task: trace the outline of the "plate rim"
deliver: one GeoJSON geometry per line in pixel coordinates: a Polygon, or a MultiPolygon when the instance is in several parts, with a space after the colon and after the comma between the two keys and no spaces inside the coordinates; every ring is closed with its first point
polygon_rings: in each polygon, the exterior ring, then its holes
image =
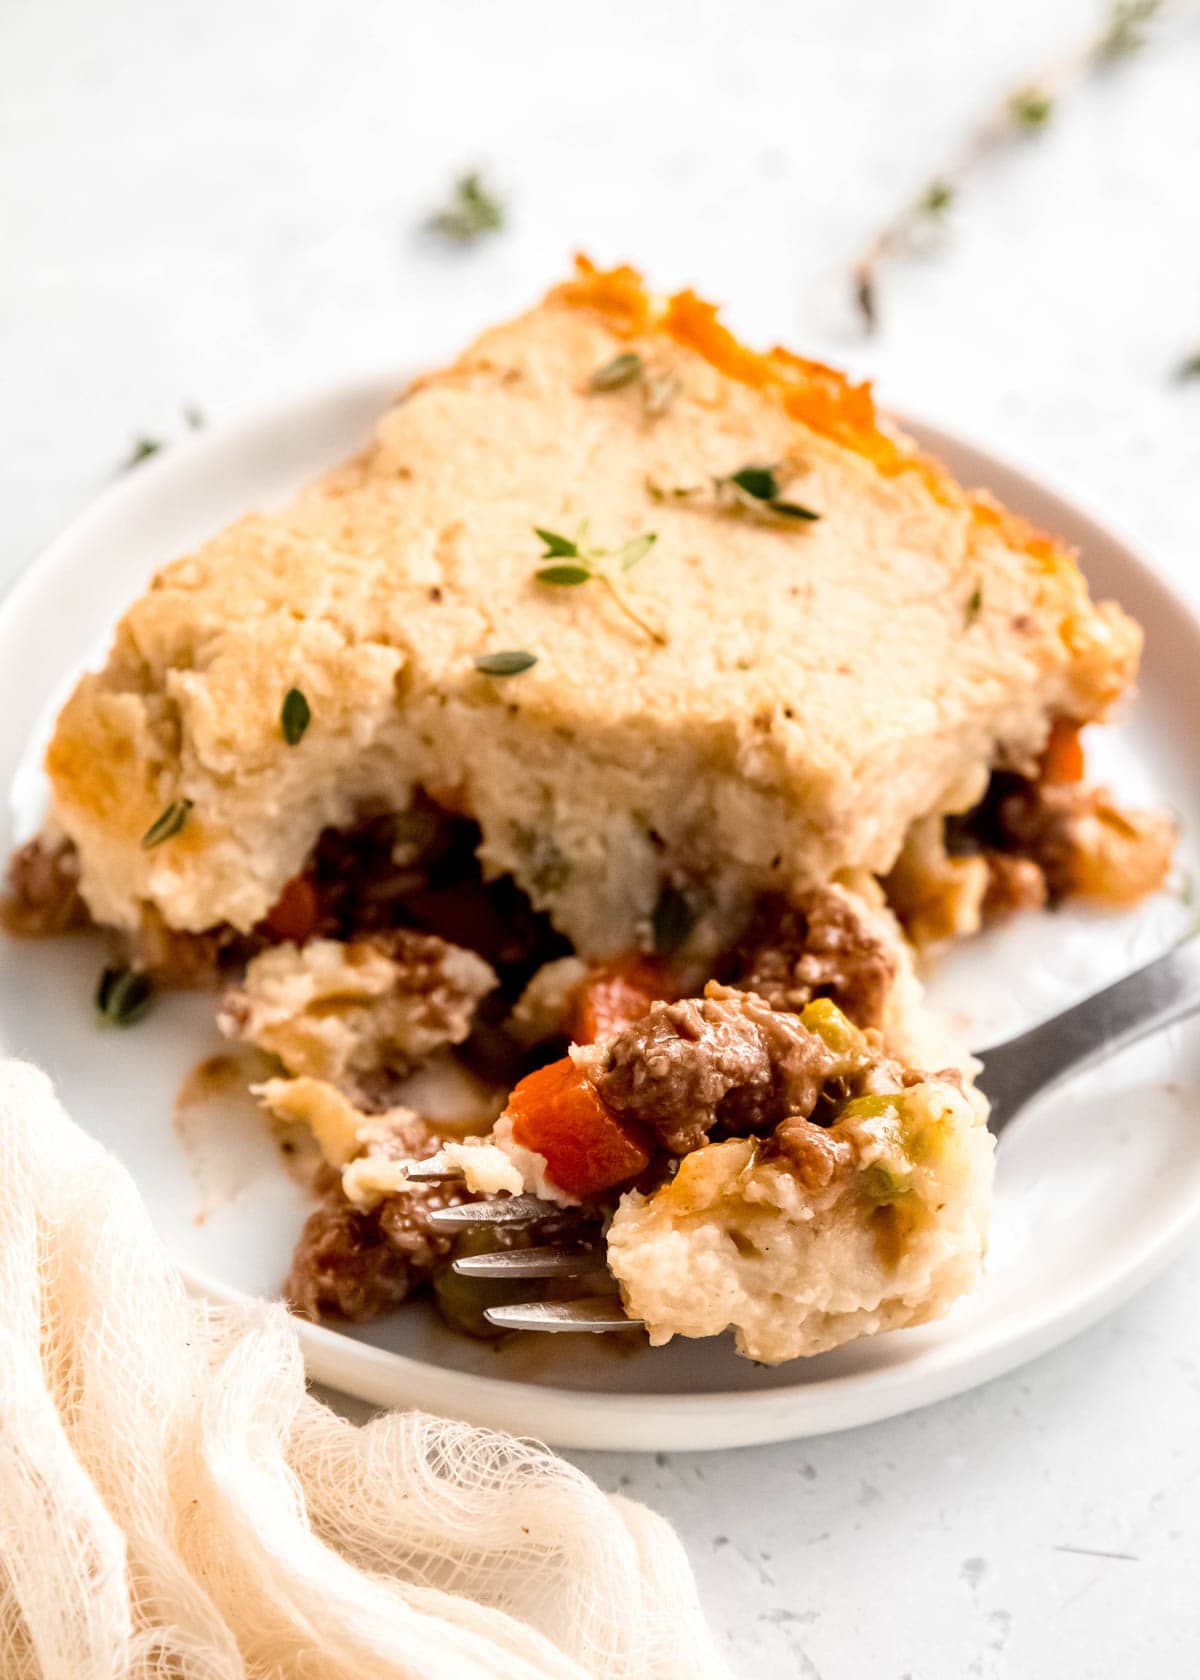
{"type": "MultiPolygon", "coordinates": [[[[698,1393],[593,1392],[469,1373],[365,1342],[299,1318],[293,1319],[310,1378],[375,1405],[441,1408],[464,1419],[527,1433],[522,1412],[540,1413],[537,1436],[561,1447],[592,1450],[677,1450],[683,1433],[688,1450],[716,1450],[803,1438],[868,1425],[970,1390],[1070,1340],[1129,1299],[1176,1256],[1200,1221],[1199,1193],[1136,1249],[1075,1286],[1065,1298],[1060,1288],[1041,1311],[1027,1311],[1015,1329],[1007,1321],[925,1350],[920,1361],[754,1391],[726,1390],[698,1393]],[[636,1439],[631,1439],[630,1414],[637,1413],[636,1439]]],[[[274,398],[172,447],[169,452],[105,486],[18,574],[0,599],[0,641],[15,631],[55,568],[134,497],[151,498],[191,472],[215,446],[225,450],[342,405],[379,413],[412,374],[374,369],[353,371],[274,398]]],[[[965,453],[978,460],[983,480],[993,470],[1020,482],[1034,496],[1059,504],[1073,528],[1086,528],[1112,548],[1143,591],[1184,619],[1200,637],[1200,609],[1151,559],[1154,549],[1123,521],[1112,519],[1059,475],[1030,465],[1020,453],[908,406],[885,403],[881,408],[932,453],[965,453]]],[[[188,1288],[222,1305],[262,1300],[171,1257],[188,1288]]]]}

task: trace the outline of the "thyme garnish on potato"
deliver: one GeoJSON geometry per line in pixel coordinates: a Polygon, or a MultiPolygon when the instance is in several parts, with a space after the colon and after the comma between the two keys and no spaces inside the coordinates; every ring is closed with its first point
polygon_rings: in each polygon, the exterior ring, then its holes
{"type": "Polygon", "coordinates": [[[532,668],[538,661],[538,656],[526,650],[504,650],[476,656],[473,661],[476,671],[487,676],[500,678],[518,675],[532,668]]]}
{"type": "Polygon", "coordinates": [[[592,393],[607,393],[640,384],[644,416],[649,420],[656,420],[666,413],[680,392],[681,384],[677,376],[668,369],[657,368],[637,352],[626,350],[595,370],[587,385],[592,393]]]}
{"type": "Polygon", "coordinates": [[[588,543],[586,520],[575,540],[544,528],[533,528],[545,547],[542,559],[551,563],[539,566],[533,574],[537,582],[554,587],[576,587],[595,581],[603,586],[626,617],[659,645],[665,645],[666,636],[633,606],[620,583],[620,577],[631,570],[648,553],[657,540],[657,532],[642,533],[615,549],[608,549],[588,543]]]}
{"type": "Polygon", "coordinates": [[[747,465],[729,476],[715,480],[718,496],[737,507],[757,515],[788,521],[817,521],[821,515],[805,505],[786,499],[782,496],[779,476],[781,469],[779,465],[747,465]]]}
{"type": "Polygon", "coordinates": [[[152,849],[178,834],[183,827],[193,806],[193,800],[186,798],[182,798],[171,802],[145,832],[141,840],[142,849],[152,849]]]}
{"type": "Polygon", "coordinates": [[[296,746],[304,735],[311,720],[311,709],[303,692],[295,687],[291,687],[286,693],[281,710],[280,723],[282,736],[289,746],[296,746]]]}

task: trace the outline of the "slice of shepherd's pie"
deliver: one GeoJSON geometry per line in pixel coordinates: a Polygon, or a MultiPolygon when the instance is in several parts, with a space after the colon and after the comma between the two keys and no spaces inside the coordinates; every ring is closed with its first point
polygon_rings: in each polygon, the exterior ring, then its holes
{"type": "MultiPolygon", "coordinates": [[[[654,298],[630,269],[601,274],[581,260],[574,278],[399,398],[364,451],[271,516],[251,515],[161,572],[121,623],[105,670],[83,678],[62,712],[47,756],[53,803],[44,834],[15,856],[7,921],[15,931],[55,930],[87,918],[112,931],[128,967],[162,985],[233,979],[221,1023],[278,1060],[262,1096],[273,1112],[311,1124],[326,1156],[325,1199],[302,1238],[289,1290],[306,1310],[368,1315],[444,1271],[449,1245],[423,1218],[441,1191],[403,1187],[402,1164],[447,1140],[407,1099],[414,1070],[448,1058],[481,1072],[504,1114],[489,1144],[455,1145],[477,1189],[538,1186],[606,1231],[613,1270],[657,1339],[735,1326],[756,1357],[783,1358],[940,1311],[975,1276],[983,1253],[991,1152],[968,1058],[931,1038],[895,918],[920,946],[973,931],[991,913],[1075,894],[1126,904],[1162,884],[1173,840],[1165,817],[1125,811],[1084,783],[1079,733],[1132,684],[1141,635],[1114,603],[1092,604],[1073,555],[922,454],[875,411],[868,388],[783,351],[747,351],[693,293],[654,298]]],[[[110,972],[105,1005],[128,994],[110,972]]]]}

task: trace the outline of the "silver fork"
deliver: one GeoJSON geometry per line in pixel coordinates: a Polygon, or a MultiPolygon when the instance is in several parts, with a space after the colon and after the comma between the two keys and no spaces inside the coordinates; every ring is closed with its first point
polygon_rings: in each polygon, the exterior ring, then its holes
{"type": "MultiPolygon", "coordinates": [[[[1025,1032],[976,1053],[983,1067],[977,1082],[990,1101],[989,1127],[998,1136],[1036,1099],[1066,1080],[1152,1035],[1200,1012],[1200,939],[1193,933],[1155,960],[1025,1032]]],[[[614,1291],[562,1302],[532,1302],[486,1309],[486,1318],[499,1328],[547,1332],[628,1330],[642,1322],[625,1314],[614,1291]]],[[[578,1277],[605,1271],[600,1250],[576,1255],[555,1244],[466,1256],[452,1263],[459,1274],[495,1280],[578,1277]]],[[[548,1217],[562,1217],[563,1208],[529,1195],[498,1197],[439,1210],[429,1216],[436,1228],[450,1233],[481,1225],[534,1227],[548,1217]]],[[[409,1167],[408,1178],[420,1182],[460,1182],[462,1171],[439,1168],[435,1159],[409,1167]]]]}

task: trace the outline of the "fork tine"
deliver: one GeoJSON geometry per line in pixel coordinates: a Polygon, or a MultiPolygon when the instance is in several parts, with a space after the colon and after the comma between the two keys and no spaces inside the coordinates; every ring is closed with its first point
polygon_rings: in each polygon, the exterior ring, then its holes
{"type": "Polygon", "coordinates": [[[532,1278],[581,1275],[587,1272],[603,1270],[606,1262],[598,1251],[571,1253],[554,1245],[501,1251],[460,1257],[453,1262],[453,1271],[465,1276],[496,1278],[532,1278]]]}
{"type": "Polygon", "coordinates": [[[485,1308],[485,1317],[498,1328],[553,1333],[580,1332],[598,1333],[627,1330],[639,1327],[643,1321],[626,1315],[612,1296],[563,1302],[545,1302],[485,1308]]]}
{"type": "Polygon", "coordinates": [[[531,1195],[501,1196],[475,1202],[464,1203],[428,1212],[427,1219],[434,1229],[452,1232],[478,1225],[490,1226],[532,1223],[562,1214],[563,1210],[560,1206],[531,1195]]]}
{"type": "Polygon", "coordinates": [[[465,1175],[461,1167],[440,1164],[438,1155],[434,1155],[424,1160],[406,1163],[405,1170],[407,1179],[412,1182],[423,1183],[455,1183],[464,1181],[465,1175]]]}

